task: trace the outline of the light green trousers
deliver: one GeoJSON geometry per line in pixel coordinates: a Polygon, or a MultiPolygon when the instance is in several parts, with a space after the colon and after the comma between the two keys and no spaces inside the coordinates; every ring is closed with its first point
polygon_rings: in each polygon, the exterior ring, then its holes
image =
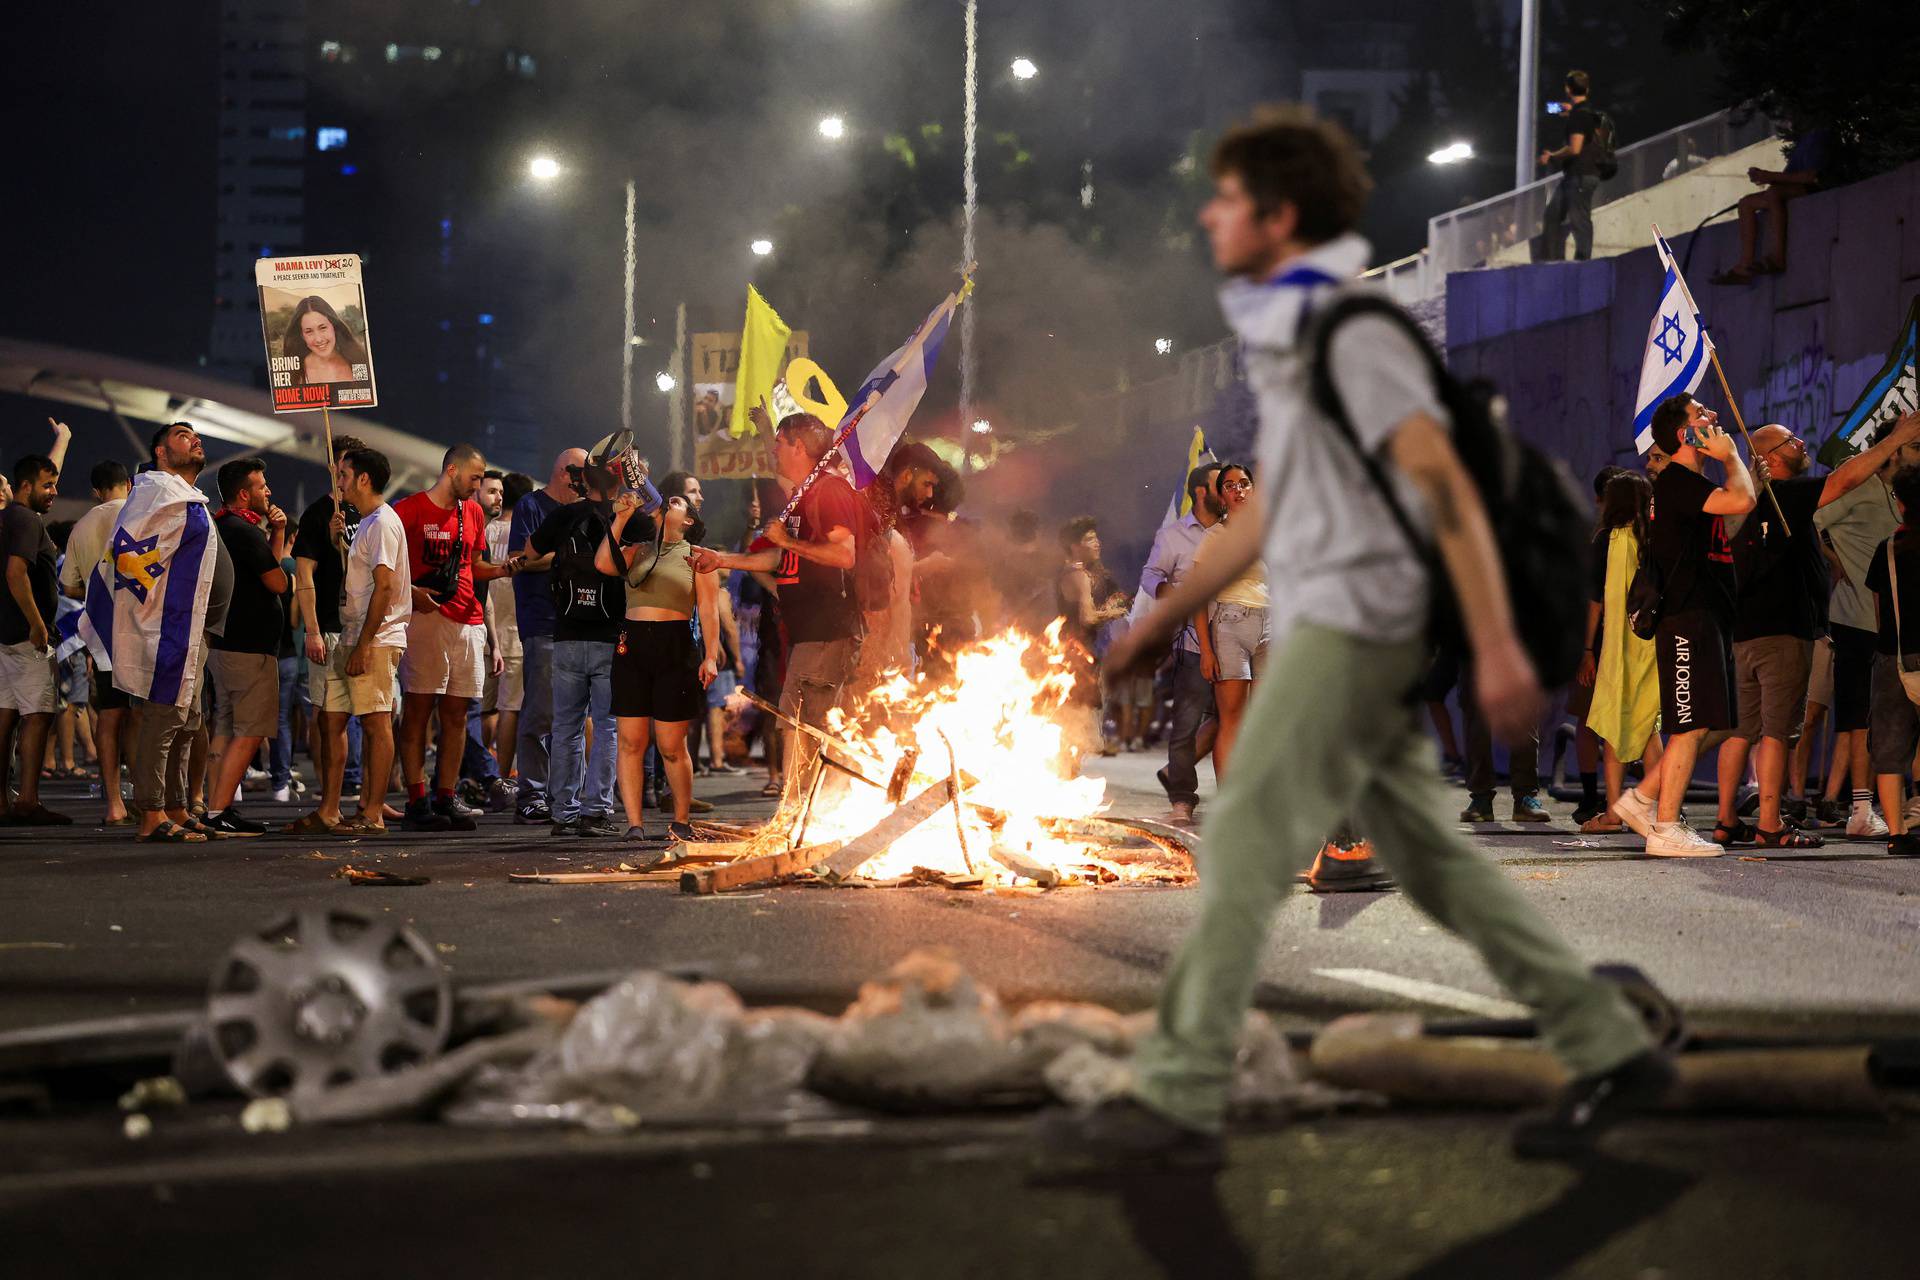
{"type": "Polygon", "coordinates": [[[1407,696],[1424,667],[1422,643],[1373,643],[1304,624],[1274,644],[1237,741],[1230,772],[1208,817],[1200,860],[1201,911],[1175,959],[1160,998],[1156,1028],[1136,1053],[1137,1091],[1142,1102],[1187,1126],[1208,1131],[1221,1129],[1240,1027],[1258,974],[1273,914],[1334,828],[1350,815],[1409,898],[1434,920],[1475,946],[1505,989],[1536,1011],[1543,1038],[1577,1075],[1607,1070],[1648,1047],[1649,1038],[1635,1012],[1613,986],[1597,978],[1497,867],[1477,853],[1457,829],[1434,751],[1407,696]]]}

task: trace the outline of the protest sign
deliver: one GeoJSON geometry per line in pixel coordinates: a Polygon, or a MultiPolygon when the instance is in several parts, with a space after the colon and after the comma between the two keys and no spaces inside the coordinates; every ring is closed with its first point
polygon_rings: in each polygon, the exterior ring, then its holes
{"type": "Polygon", "coordinates": [[[360,260],[355,254],[258,259],[256,274],[273,409],[276,413],[348,408],[371,408],[377,403],[360,260]]]}
{"type": "MultiPolygon", "coordinates": [[[[776,475],[771,434],[749,429],[748,434],[738,437],[729,434],[741,348],[741,332],[690,334],[691,403],[696,475],[702,480],[747,478],[776,475]]],[[[800,329],[790,334],[781,367],[808,354],[808,332],[800,329]]],[[[780,412],[769,403],[776,421],[780,412]]]]}

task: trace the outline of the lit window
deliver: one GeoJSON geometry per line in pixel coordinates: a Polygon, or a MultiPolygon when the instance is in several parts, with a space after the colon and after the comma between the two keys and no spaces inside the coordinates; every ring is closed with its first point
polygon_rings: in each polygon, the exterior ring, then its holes
{"type": "Polygon", "coordinates": [[[385,59],[390,63],[397,62],[400,55],[400,50],[398,45],[394,43],[390,43],[385,46],[385,59]]]}
{"type": "Polygon", "coordinates": [[[421,55],[424,61],[436,61],[440,59],[442,55],[442,51],[440,47],[430,45],[423,48],[421,55]]]}
{"type": "Polygon", "coordinates": [[[321,42],[320,49],[320,54],[323,59],[330,61],[338,60],[342,52],[342,42],[331,40],[321,42]]]}
{"type": "Polygon", "coordinates": [[[322,126],[317,128],[315,135],[317,151],[325,152],[347,148],[349,137],[348,130],[343,127],[322,126]]]}
{"type": "Polygon", "coordinates": [[[489,326],[493,324],[494,320],[493,314],[489,313],[480,313],[477,317],[477,323],[483,326],[489,326]]]}

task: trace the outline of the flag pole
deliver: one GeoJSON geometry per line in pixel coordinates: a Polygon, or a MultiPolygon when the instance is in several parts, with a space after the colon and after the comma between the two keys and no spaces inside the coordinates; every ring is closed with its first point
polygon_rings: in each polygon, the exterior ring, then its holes
{"type": "MultiPolygon", "coordinates": [[[[1750,458],[1761,465],[1749,469],[1757,471],[1760,485],[1770,500],[1784,532],[1791,536],[1791,530],[1772,487],[1770,473],[1754,449],[1752,439],[1731,389],[1718,356],[1717,345],[1705,336],[1705,327],[1703,323],[1703,339],[1708,341],[1708,353],[1717,378],[1740,433],[1747,443],[1750,458]]],[[[1675,274],[1690,309],[1697,319],[1699,309],[1684,278],[1676,265],[1675,274]]],[[[1656,238],[1664,240],[1656,224],[1651,224],[1656,238]]]]}
{"type": "MultiPolygon", "coordinates": [[[[816,481],[830,466],[834,453],[855,430],[868,411],[881,397],[882,392],[876,389],[869,394],[835,434],[828,447],[806,477],[797,485],[780,513],[768,523],[783,522],[797,506],[816,481]]],[[[973,287],[972,274],[975,264],[969,262],[964,275],[962,287],[928,318],[909,340],[905,348],[906,354],[892,367],[896,375],[905,368],[907,360],[914,358],[917,346],[938,322],[942,309],[949,315],[966,301],[973,287]]]]}

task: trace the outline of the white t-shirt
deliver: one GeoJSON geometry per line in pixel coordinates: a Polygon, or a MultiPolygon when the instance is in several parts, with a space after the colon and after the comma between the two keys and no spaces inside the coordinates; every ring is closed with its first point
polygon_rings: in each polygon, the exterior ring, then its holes
{"type": "Polygon", "coordinates": [[[373,596],[375,567],[383,565],[393,570],[393,587],[384,618],[377,621],[372,646],[405,648],[407,623],[411,612],[411,577],[405,531],[395,510],[384,502],[374,512],[363,517],[347,556],[341,616],[343,644],[350,647],[358,643],[373,596]]]}

